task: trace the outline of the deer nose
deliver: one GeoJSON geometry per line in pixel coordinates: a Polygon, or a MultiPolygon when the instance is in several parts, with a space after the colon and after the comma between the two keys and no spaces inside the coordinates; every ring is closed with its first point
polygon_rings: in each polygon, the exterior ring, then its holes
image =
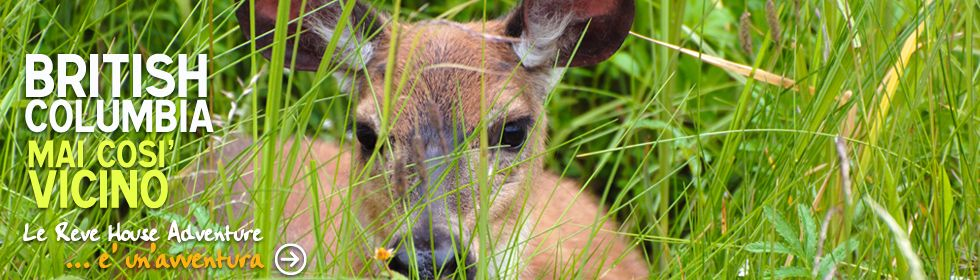
{"type": "Polygon", "coordinates": [[[403,237],[395,245],[399,249],[389,264],[389,268],[412,279],[439,279],[449,277],[471,279],[475,278],[475,269],[470,265],[474,260],[469,254],[463,255],[458,245],[459,239],[444,230],[434,230],[430,232],[419,232],[412,235],[410,243],[403,237]]]}

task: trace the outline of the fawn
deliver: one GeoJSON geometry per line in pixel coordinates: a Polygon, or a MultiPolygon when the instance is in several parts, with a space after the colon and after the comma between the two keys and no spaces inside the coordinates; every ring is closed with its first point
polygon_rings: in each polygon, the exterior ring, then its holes
{"type": "MultiPolygon", "coordinates": [[[[284,241],[295,241],[310,249],[318,237],[331,247],[341,241],[333,231],[341,226],[341,218],[316,218],[313,211],[328,211],[355,200],[359,223],[368,228],[378,246],[396,249],[387,267],[404,275],[424,279],[464,276],[473,280],[482,257],[489,278],[647,278],[647,265],[640,253],[616,231],[615,222],[606,222],[597,200],[574,183],[544,171],[540,154],[544,151],[547,123],[542,107],[565,67],[590,66],[606,60],[620,48],[631,28],[634,11],[634,0],[524,0],[513,12],[499,20],[464,23],[436,20],[408,23],[391,21],[389,16],[361,2],[350,3],[347,25],[340,22],[346,1],[314,0],[291,0],[285,61],[294,70],[315,71],[322,65],[339,65],[339,72],[354,73],[347,85],[357,105],[353,135],[357,142],[355,151],[345,151],[336,145],[319,141],[285,141],[278,144],[283,151],[300,150],[294,159],[281,159],[303,167],[318,161],[315,177],[305,168],[298,168],[284,177],[295,178],[284,212],[293,217],[284,228],[284,241]],[[486,211],[488,235],[477,234],[478,211],[486,211]],[[319,180],[318,198],[304,190],[311,180],[319,180]],[[385,101],[386,75],[389,83],[403,85],[386,89],[393,93],[385,101]],[[323,57],[332,39],[336,50],[331,57],[323,57]],[[487,129],[482,154],[479,129],[487,129]],[[320,200],[320,209],[312,209],[310,200],[320,200]],[[314,227],[321,227],[322,236],[313,236],[314,227]],[[350,197],[326,196],[349,191],[350,197]]],[[[246,0],[236,13],[242,30],[270,58],[277,16],[278,0],[246,0]]],[[[240,156],[251,144],[249,139],[237,139],[220,149],[219,162],[240,156]]],[[[236,191],[247,194],[254,178],[248,171],[231,183],[236,191]]],[[[321,264],[331,262],[329,258],[313,260],[321,264]]]]}

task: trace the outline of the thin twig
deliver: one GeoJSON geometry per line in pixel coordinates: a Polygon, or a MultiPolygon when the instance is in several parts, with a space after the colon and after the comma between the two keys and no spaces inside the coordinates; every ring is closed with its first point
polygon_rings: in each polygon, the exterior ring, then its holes
{"type": "Polygon", "coordinates": [[[835,139],[837,153],[840,161],[840,166],[841,180],[842,190],[844,194],[847,205],[850,206],[852,203],[850,169],[850,161],[847,154],[846,145],[844,138],[838,135],[835,139]]]}
{"type": "MultiPolygon", "coordinates": [[[[828,231],[832,216],[835,212],[839,211],[839,207],[833,207],[827,211],[823,220],[821,227],[815,255],[814,256],[814,266],[812,271],[812,275],[816,276],[820,261],[823,254],[824,246],[827,236],[828,231]]],[[[830,272],[829,275],[833,275],[830,272]]]]}

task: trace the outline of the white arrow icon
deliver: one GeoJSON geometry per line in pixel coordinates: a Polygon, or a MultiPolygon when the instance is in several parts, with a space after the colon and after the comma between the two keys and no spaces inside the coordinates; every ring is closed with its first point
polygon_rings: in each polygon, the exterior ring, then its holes
{"type": "Polygon", "coordinates": [[[282,274],[288,276],[292,276],[297,275],[303,271],[307,264],[307,256],[304,249],[296,244],[287,243],[278,248],[275,254],[274,264],[276,269],[282,274]],[[289,266],[284,268],[280,264],[283,263],[289,266]],[[288,252],[288,258],[284,255],[288,252]],[[299,255],[296,254],[298,251],[299,255]]]}
{"type": "Polygon", "coordinates": [[[290,256],[289,258],[281,258],[282,261],[287,262],[288,262],[290,268],[295,267],[296,265],[300,260],[300,258],[292,251],[288,251],[288,252],[290,256]]]}

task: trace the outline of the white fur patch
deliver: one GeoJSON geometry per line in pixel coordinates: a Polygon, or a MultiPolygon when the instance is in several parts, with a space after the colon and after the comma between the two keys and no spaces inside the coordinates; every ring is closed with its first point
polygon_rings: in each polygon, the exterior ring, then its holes
{"type": "Polygon", "coordinates": [[[532,20],[526,23],[524,32],[522,33],[520,42],[513,45],[514,52],[521,58],[523,66],[530,67],[536,67],[554,63],[558,50],[558,41],[565,31],[571,20],[571,13],[562,17],[535,16],[533,15],[529,16],[532,20]]]}
{"type": "Polygon", "coordinates": [[[564,75],[566,68],[564,67],[557,67],[552,69],[547,78],[546,83],[547,88],[546,92],[551,93],[561,80],[564,75]]]}
{"type": "Polygon", "coordinates": [[[341,93],[351,94],[355,92],[356,88],[355,87],[355,81],[350,77],[343,72],[339,71],[332,74],[332,75],[337,82],[341,93]]]}
{"type": "Polygon", "coordinates": [[[524,224],[518,233],[517,241],[512,238],[501,241],[506,243],[499,244],[505,246],[504,250],[493,253],[493,257],[489,264],[488,273],[493,279],[521,279],[522,274],[525,270],[527,262],[525,262],[524,258],[531,231],[528,224],[524,224]]]}
{"type": "MultiPolygon", "coordinates": [[[[354,69],[363,69],[373,54],[373,44],[354,35],[350,25],[347,25],[345,30],[339,35],[333,56],[336,62],[342,63],[354,69]]],[[[332,40],[336,31],[333,26],[325,23],[318,19],[311,18],[312,22],[311,27],[312,31],[323,38],[326,43],[332,40]]]]}

